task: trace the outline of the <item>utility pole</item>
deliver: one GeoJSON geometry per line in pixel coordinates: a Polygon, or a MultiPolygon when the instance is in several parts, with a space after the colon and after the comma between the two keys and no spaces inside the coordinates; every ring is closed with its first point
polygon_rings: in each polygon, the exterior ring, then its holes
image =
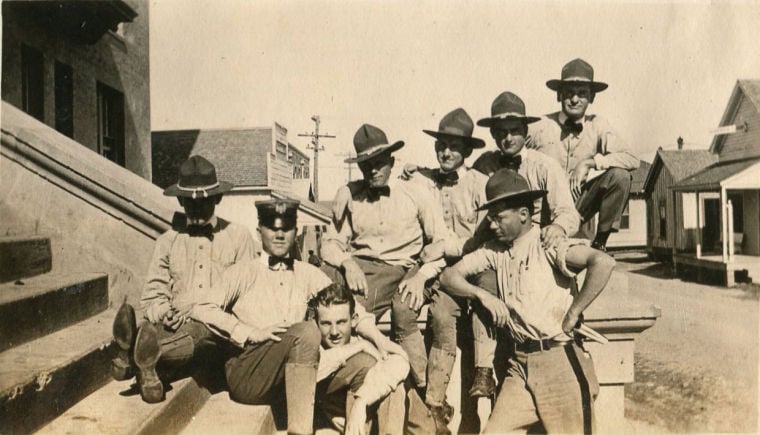
{"type": "Polygon", "coordinates": [[[334,138],[337,136],[324,134],[322,135],[319,134],[320,118],[317,114],[311,117],[311,119],[315,124],[315,128],[314,132],[308,134],[306,133],[298,134],[298,136],[307,137],[311,137],[311,147],[307,146],[307,149],[313,149],[314,173],[313,189],[315,201],[318,201],[319,190],[318,185],[319,164],[318,159],[319,151],[326,150],[322,145],[320,148],[319,141],[320,138],[334,138]]]}
{"type": "MultiPolygon", "coordinates": [[[[348,177],[347,182],[353,181],[352,180],[352,169],[354,165],[353,163],[347,163],[344,169],[347,169],[348,173],[348,177]]],[[[336,155],[341,157],[352,158],[354,157],[354,153],[351,151],[343,153],[337,153],[336,155]]]]}

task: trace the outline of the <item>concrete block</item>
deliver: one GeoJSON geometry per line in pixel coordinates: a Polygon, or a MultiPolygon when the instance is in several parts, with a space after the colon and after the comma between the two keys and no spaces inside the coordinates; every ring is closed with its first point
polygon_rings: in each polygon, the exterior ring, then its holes
{"type": "Polygon", "coordinates": [[[20,278],[25,278],[43,274],[49,272],[52,267],[52,257],[49,237],[33,236],[26,237],[22,236],[20,237],[4,237],[0,238],[0,283],[4,283],[16,280],[20,278]]]}
{"type": "Polygon", "coordinates": [[[81,321],[108,308],[108,277],[103,274],[86,273],[72,274],[57,274],[53,273],[23,280],[23,285],[8,283],[0,285],[0,345],[0,351],[10,348],[81,321]]]}
{"type": "Polygon", "coordinates": [[[107,311],[59,331],[0,353],[0,433],[30,433],[46,423],[110,380],[110,361],[111,323],[115,312],[107,311]]]}

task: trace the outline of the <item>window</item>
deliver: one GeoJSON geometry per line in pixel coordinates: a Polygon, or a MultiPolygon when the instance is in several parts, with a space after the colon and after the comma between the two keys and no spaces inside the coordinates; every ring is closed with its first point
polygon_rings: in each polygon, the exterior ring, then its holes
{"type": "Polygon", "coordinates": [[[66,136],[73,138],[73,130],[74,126],[73,119],[73,69],[68,65],[56,61],[55,66],[55,129],[66,136]]]}
{"type": "Polygon", "coordinates": [[[26,45],[22,45],[22,110],[39,120],[44,122],[44,62],[42,53],[26,45]]]}
{"type": "Polygon", "coordinates": [[[124,110],[124,99],[123,94],[101,83],[97,83],[98,109],[98,152],[105,157],[121,166],[125,166],[124,110]]]}
{"type": "Polygon", "coordinates": [[[667,235],[667,223],[666,204],[664,199],[659,200],[659,234],[661,239],[666,239],[667,235]]]}
{"type": "Polygon", "coordinates": [[[630,224],[629,207],[630,201],[627,201],[624,209],[621,215],[620,225],[620,229],[622,230],[626,230],[630,229],[630,224]]]}

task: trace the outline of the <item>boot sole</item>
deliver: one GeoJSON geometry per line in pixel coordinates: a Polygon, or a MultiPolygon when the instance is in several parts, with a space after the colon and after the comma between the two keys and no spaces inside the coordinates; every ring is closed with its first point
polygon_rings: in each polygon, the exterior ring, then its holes
{"type": "Polygon", "coordinates": [[[116,358],[112,359],[111,372],[112,378],[119,381],[129,379],[134,376],[134,369],[130,358],[136,338],[137,333],[136,318],[135,312],[132,306],[125,303],[118,310],[113,323],[112,330],[113,340],[118,348],[116,358]]]}
{"type": "Polygon", "coordinates": [[[155,403],[163,401],[165,397],[163,385],[156,371],[156,365],[160,358],[161,352],[156,329],[152,324],[146,323],[138,330],[135,343],[134,356],[135,364],[139,370],[138,377],[138,384],[141,396],[144,401],[148,403],[155,403]]]}

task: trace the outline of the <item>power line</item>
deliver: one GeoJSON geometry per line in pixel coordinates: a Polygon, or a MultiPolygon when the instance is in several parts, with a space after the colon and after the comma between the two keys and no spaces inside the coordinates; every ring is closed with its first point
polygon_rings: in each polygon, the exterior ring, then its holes
{"type": "Polygon", "coordinates": [[[313,149],[314,161],[314,173],[313,190],[315,202],[318,201],[319,189],[318,183],[319,177],[319,160],[318,162],[319,151],[325,150],[324,146],[319,146],[319,138],[334,138],[337,136],[325,134],[319,135],[320,118],[317,114],[311,117],[311,119],[315,124],[315,132],[298,134],[298,136],[305,137],[311,137],[311,147],[307,146],[307,149],[313,149]]]}

